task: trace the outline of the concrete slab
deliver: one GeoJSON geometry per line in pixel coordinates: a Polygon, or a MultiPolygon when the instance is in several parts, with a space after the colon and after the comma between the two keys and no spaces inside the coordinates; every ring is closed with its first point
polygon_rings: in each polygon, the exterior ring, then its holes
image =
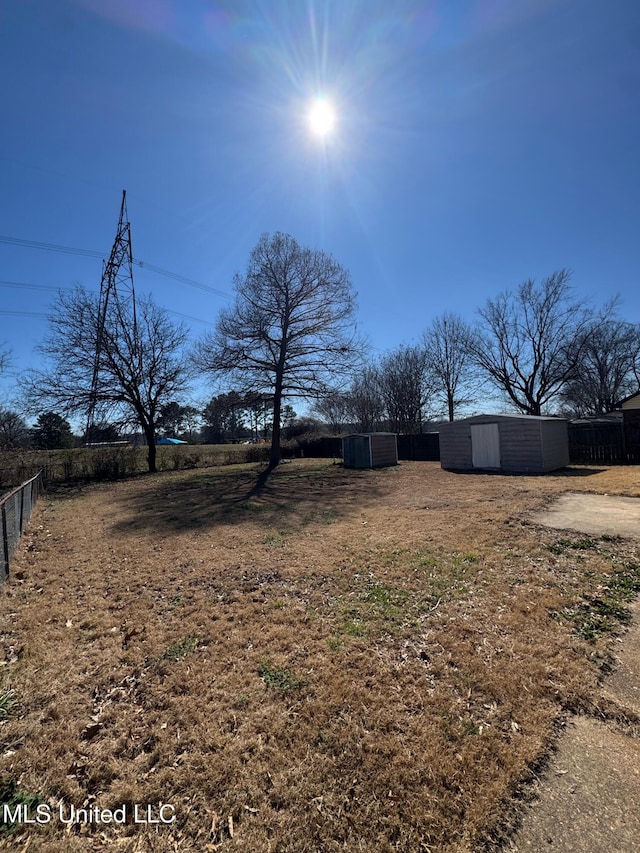
{"type": "Polygon", "coordinates": [[[619,853],[638,853],[640,833],[640,741],[611,731],[605,725],[590,718],[579,717],[569,723],[565,735],[561,738],[558,751],[541,783],[539,798],[525,814],[521,828],[511,842],[511,850],[518,853],[548,851],[563,853],[584,853],[588,851],[615,851],[619,853]]]}
{"type": "Polygon", "coordinates": [[[640,538],[640,498],[635,498],[584,493],[567,493],[562,495],[545,510],[535,513],[531,517],[534,522],[553,528],[573,530],[590,534],[601,535],[605,534],[636,538],[640,538]]]}
{"type": "MultiPolygon", "coordinates": [[[[640,847],[640,740],[617,732],[594,718],[578,717],[570,721],[548,770],[540,780],[537,800],[526,812],[520,829],[510,843],[511,850],[521,853],[546,850],[562,853],[583,853],[587,851],[616,851],[620,853],[635,853],[640,847]]],[[[567,493],[563,495],[544,511],[534,514],[533,520],[545,526],[596,535],[606,534],[640,538],[640,499],[605,495],[567,493]]],[[[616,659],[614,672],[606,679],[602,687],[603,696],[612,700],[623,710],[640,713],[640,604],[631,605],[635,616],[628,631],[620,637],[614,649],[616,659]]]]}

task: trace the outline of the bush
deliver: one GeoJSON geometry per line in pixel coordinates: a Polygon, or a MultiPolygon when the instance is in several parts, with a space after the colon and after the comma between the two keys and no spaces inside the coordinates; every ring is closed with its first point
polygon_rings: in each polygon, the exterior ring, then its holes
{"type": "MultiPolygon", "coordinates": [[[[68,483],[82,481],[99,481],[120,479],[147,471],[147,446],[122,445],[64,450],[10,450],[0,451],[0,489],[4,492],[23,483],[42,469],[45,483],[68,483]]],[[[266,444],[256,445],[200,445],[158,446],[157,467],[159,471],[268,461],[270,447],[266,444]]]]}

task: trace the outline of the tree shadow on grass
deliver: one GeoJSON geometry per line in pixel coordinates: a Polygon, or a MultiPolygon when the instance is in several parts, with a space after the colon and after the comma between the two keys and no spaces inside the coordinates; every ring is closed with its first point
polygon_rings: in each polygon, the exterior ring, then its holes
{"type": "Polygon", "coordinates": [[[315,520],[326,523],[343,515],[360,511],[364,505],[379,500],[385,489],[385,471],[346,471],[342,467],[324,464],[299,466],[294,463],[280,466],[273,470],[231,466],[169,477],[158,484],[141,481],[141,488],[133,493],[113,498],[125,512],[126,518],[115,523],[113,529],[122,533],[141,531],[180,532],[240,524],[248,520],[269,526],[290,524],[296,521],[302,525],[315,520]]]}

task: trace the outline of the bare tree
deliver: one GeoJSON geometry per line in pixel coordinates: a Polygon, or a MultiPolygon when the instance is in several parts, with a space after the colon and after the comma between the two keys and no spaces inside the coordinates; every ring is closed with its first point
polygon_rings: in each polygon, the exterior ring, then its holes
{"type": "Polygon", "coordinates": [[[314,398],[326,393],[335,377],[344,373],[352,364],[360,347],[355,330],[355,297],[347,271],[326,253],[301,247],[289,234],[263,235],[251,253],[246,274],[235,276],[236,303],[220,315],[215,332],[202,340],[197,348],[196,361],[202,369],[218,374],[223,373],[244,391],[269,393],[273,401],[272,436],[269,467],[274,468],[280,460],[281,411],[284,397],[293,396],[314,398]]]}
{"type": "Polygon", "coordinates": [[[479,310],[481,321],[471,342],[471,351],[476,362],[488,375],[494,385],[505,392],[512,404],[524,414],[538,415],[559,393],[574,371],[580,359],[584,336],[590,317],[584,303],[573,299],[569,282],[571,272],[563,269],[552,274],[538,285],[531,279],[523,283],[515,294],[511,292],[502,293],[479,310]]]}
{"type": "Polygon", "coordinates": [[[363,432],[372,432],[379,428],[384,417],[384,402],[380,388],[378,368],[374,365],[366,365],[357,375],[346,393],[347,407],[347,415],[353,422],[357,430],[363,432]]]}
{"type": "Polygon", "coordinates": [[[571,413],[578,417],[602,414],[613,411],[619,400],[631,394],[638,386],[637,372],[640,368],[640,325],[621,320],[615,315],[620,301],[616,299],[606,304],[585,330],[580,345],[580,359],[562,392],[562,399],[571,413]]]}
{"type": "Polygon", "coordinates": [[[2,374],[7,368],[9,364],[10,358],[10,351],[0,348],[0,374],[2,374]]]}
{"type": "Polygon", "coordinates": [[[408,434],[421,432],[425,408],[433,388],[433,381],[428,369],[425,348],[418,346],[403,345],[388,353],[381,359],[378,371],[378,383],[384,400],[386,412],[392,428],[396,431],[408,434]]]}
{"type": "Polygon", "coordinates": [[[39,408],[51,407],[70,415],[86,414],[93,406],[100,419],[121,423],[137,423],[147,439],[149,472],[156,472],[156,433],[162,406],[172,401],[184,388],[187,378],[183,351],[187,338],[187,329],[169,320],[165,311],[148,298],[137,302],[137,324],[133,323],[132,310],[112,300],[102,321],[99,314],[99,298],[79,287],[69,293],[61,292],[50,319],[50,333],[40,348],[48,363],[45,369],[32,371],[27,375],[25,392],[29,400],[39,408]],[[95,389],[93,383],[98,335],[102,340],[95,389]]]}
{"type": "Polygon", "coordinates": [[[341,391],[333,389],[315,402],[313,409],[314,413],[318,414],[329,427],[332,434],[339,435],[343,430],[348,417],[349,404],[347,395],[341,391]]]}
{"type": "Polygon", "coordinates": [[[14,411],[7,409],[0,408],[0,449],[8,449],[26,446],[29,442],[29,430],[25,421],[21,415],[14,411]]]}
{"type": "Polygon", "coordinates": [[[434,379],[434,393],[441,397],[450,421],[454,420],[456,409],[475,401],[474,389],[478,386],[478,372],[471,355],[470,346],[472,335],[470,327],[457,315],[450,312],[435,318],[424,336],[424,344],[427,362],[434,379]]]}

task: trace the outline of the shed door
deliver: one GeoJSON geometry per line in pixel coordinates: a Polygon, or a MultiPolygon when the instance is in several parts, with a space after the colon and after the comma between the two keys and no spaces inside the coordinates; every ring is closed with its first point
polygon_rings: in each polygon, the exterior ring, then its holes
{"type": "Polygon", "coordinates": [[[500,460],[499,429],[498,424],[477,424],[471,426],[472,456],[472,461],[473,467],[482,468],[500,468],[500,460]]]}
{"type": "Polygon", "coordinates": [[[370,438],[367,436],[354,436],[354,468],[367,468],[371,467],[370,447],[370,438]]]}
{"type": "Polygon", "coordinates": [[[352,468],[371,468],[371,454],[368,435],[353,435],[349,437],[349,455],[345,462],[352,468]]]}

